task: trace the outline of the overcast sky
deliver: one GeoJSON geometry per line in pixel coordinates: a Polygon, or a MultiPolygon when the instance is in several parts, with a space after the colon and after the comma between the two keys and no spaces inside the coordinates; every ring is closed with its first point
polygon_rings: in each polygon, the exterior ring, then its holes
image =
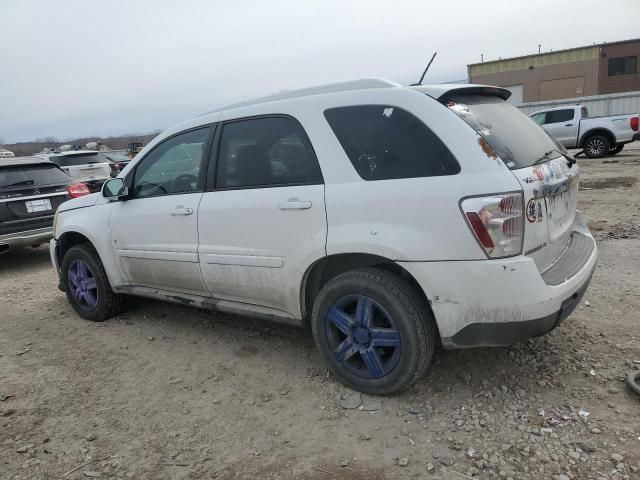
{"type": "Polygon", "coordinates": [[[223,104],[290,89],[364,77],[385,77],[403,83],[415,83],[434,50],[439,53],[424,83],[466,79],[466,64],[480,61],[481,52],[486,60],[535,53],[541,42],[543,51],[639,37],[640,0],[526,0],[434,0],[319,0],[315,1],[201,0],[100,0],[0,0],[0,139],[7,143],[51,136],[63,138],[145,132],[165,127],[223,104]]]}

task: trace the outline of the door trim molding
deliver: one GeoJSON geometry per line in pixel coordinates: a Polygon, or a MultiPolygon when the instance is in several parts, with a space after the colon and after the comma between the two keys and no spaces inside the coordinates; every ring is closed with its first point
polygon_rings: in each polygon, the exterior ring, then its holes
{"type": "Polygon", "coordinates": [[[228,254],[204,254],[204,257],[207,264],[233,265],[236,266],[250,266],[272,268],[282,268],[286,262],[283,257],[265,256],[238,255],[228,254]]]}
{"type": "Polygon", "coordinates": [[[195,252],[176,252],[162,251],[142,250],[116,249],[117,253],[120,257],[141,259],[150,260],[173,261],[179,262],[198,263],[198,254],[195,252]]]}

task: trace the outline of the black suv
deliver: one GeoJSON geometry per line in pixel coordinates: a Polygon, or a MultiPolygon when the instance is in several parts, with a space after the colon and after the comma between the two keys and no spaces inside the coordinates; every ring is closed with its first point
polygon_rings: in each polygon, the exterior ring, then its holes
{"type": "Polygon", "coordinates": [[[66,200],[91,193],[85,184],[73,182],[66,173],[53,163],[44,159],[31,157],[0,159],[0,254],[17,247],[36,246],[51,239],[54,214],[58,206],[66,200]]]}

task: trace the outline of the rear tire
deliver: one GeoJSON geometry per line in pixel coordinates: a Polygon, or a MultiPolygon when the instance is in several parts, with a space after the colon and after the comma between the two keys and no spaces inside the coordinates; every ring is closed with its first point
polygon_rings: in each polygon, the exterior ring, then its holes
{"type": "Polygon", "coordinates": [[[609,151],[609,155],[615,155],[619,153],[623,150],[624,146],[624,144],[619,144],[615,146],[609,151]]]}
{"type": "Polygon", "coordinates": [[[584,143],[584,152],[588,158],[601,158],[609,154],[611,147],[611,143],[607,137],[603,135],[593,135],[586,139],[584,143]]]}
{"type": "Polygon", "coordinates": [[[311,322],[315,343],[333,373],[346,385],[361,392],[377,395],[386,395],[396,393],[410,387],[425,373],[433,355],[436,343],[435,323],[429,307],[411,285],[398,276],[382,270],[371,268],[350,271],[333,278],[320,291],[314,303],[311,322]]]}
{"type": "Polygon", "coordinates": [[[102,263],[95,249],[90,244],[81,244],[70,248],[65,254],[61,265],[62,275],[62,280],[68,300],[78,315],[85,319],[98,322],[103,321],[116,315],[121,312],[121,296],[112,291],[109,281],[102,263]]]}

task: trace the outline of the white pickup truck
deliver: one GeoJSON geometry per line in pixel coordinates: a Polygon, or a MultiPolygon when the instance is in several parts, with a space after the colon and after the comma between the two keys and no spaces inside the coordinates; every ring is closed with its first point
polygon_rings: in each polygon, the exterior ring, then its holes
{"type": "Polygon", "coordinates": [[[567,148],[582,148],[588,158],[598,158],[608,155],[615,155],[623,149],[625,144],[634,141],[640,140],[639,124],[640,120],[638,114],[631,114],[595,117],[589,117],[587,107],[578,105],[569,107],[559,107],[531,113],[531,118],[567,148]]]}

